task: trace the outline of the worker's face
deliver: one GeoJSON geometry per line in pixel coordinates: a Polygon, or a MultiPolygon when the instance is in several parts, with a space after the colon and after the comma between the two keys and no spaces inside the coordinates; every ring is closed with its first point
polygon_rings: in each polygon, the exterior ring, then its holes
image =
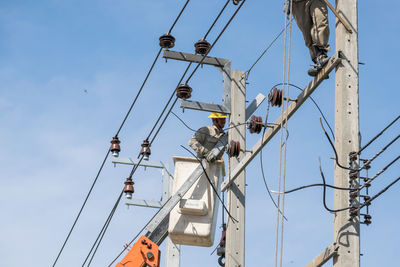
{"type": "Polygon", "coordinates": [[[220,130],[222,130],[224,127],[226,122],[226,118],[214,118],[213,120],[213,124],[220,130]]]}

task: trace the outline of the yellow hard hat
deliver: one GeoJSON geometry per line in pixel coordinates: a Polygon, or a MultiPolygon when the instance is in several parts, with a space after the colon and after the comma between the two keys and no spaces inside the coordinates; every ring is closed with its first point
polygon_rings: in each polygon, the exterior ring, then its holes
{"type": "Polygon", "coordinates": [[[212,118],[227,118],[227,115],[225,114],[214,112],[213,112],[207,117],[212,118]]]}

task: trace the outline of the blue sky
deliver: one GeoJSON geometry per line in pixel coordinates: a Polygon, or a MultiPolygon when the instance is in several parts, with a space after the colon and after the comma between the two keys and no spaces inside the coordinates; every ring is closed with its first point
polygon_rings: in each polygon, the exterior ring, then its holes
{"type": "MultiPolygon", "coordinates": [[[[136,1],[118,0],[78,1],[74,0],[10,1],[5,0],[0,3],[0,124],[0,145],[3,151],[0,155],[0,208],[3,214],[0,224],[0,254],[2,266],[50,266],[54,260],[102,161],[109,145],[159,48],[158,37],[167,31],[185,1],[136,1]]],[[[378,1],[359,1],[359,59],[366,64],[360,66],[360,127],[363,145],[399,113],[397,72],[400,19],[397,13],[400,3],[390,0],[384,6],[378,1]]],[[[333,241],[333,215],[324,210],[322,204],[322,190],[315,188],[287,195],[285,210],[289,220],[285,225],[283,266],[304,266],[333,241]]],[[[233,69],[246,70],[284,26],[283,1],[246,1],[242,9],[209,55],[232,59],[233,69]]],[[[328,181],[333,184],[333,153],[319,126],[319,114],[309,100],[289,121],[289,131],[286,188],[320,182],[317,159],[320,155],[328,181]]],[[[143,142],[184,71],[187,64],[160,59],[120,135],[123,157],[136,156],[143,142]]],[[[82,263],[117,197],[130,170],[127,166],[114,166],[109,159],[78,224],[57,266],[78,266],[82,263]]],[[[256,266],[262,260],[264,266],[274,266],[276,212],[267,195],[262,180],[258,156],[247,169],[246,266],[256,266]]],[[[398,184],[373,203],[371,210],[373,225],[361,227],[362,266],[397,266],[396,255],[399,213],[398,184]]],[[[106,266],[153,214],[154,210],[136,207],[127,209],[121,202],[92,266],[106,266]]],[[[172,33],[177,39],[174,50],[192,52],[194,43],[203,36],[225,1],[196,1],[192,0],[172,33]]],[[[281,37],[250,74],[246,97],[250,101],[259,93],[266,94],[273,85],[282,81],[283,39],[281,37]]],[[[172,155],[189,156],[179,145],[186,145],[192,133],[171,115],[152,147],[152,159],[166,161],[172,166],[172,155]]],[[[219,71],[206,66],[197,71],[190,84],[193,89],[193,99],[216,103],[220,102],[222,85],[219,71]]],[[[303,87],[311,81],[306,73],[310,60],[297,26],[293,23],[290,82],[303,87]]],[[[140,169],[134,176],[136,197],[157,199],[161,189],[158,171],[140,169]]],[[[182,248],[182,266],[217,266],[217,255],[209,256],[213,248],[186,247],[182,248]]],[[[279,139],[277,135],[264,149],[264,167],[270,187],[276,190],[279,159],[279,139]]],[[[334,74],[312,94],[334,126],[334,74]]],[[[209,123],[208,114],[174,107],[174,111],[194,129],[209,123]]],[[[369,158],[399,133],[397,124],[364,152],[362,157],[369,158]]],[[[371,194],[375,193],[399,175],[398,162],[372,185],[371,194]]],[[[398,155],[399,145],[395,144],[373,164],[370,173],[374,174],[398,155]]],[[[231,3],[207,39],[212,43],[235,9],[231,3]]],[[[334,17],[330,12],[331,38],[332,54],[334,50],[334,17]]],[[[247,146],[251,147],[260,137],[248,134],[247,146]]],[[[269,115],[273,121],[279,116],[281,110],[273,109],[269,115]]],[[[264,103],[256,114],[263,117],[267,108],[264,103]]],[[[296,97],[299,92],[291,87],[289,95],[296,97]]],[[[332,208],[332,191],[328,192],[328,202],[332,208]]],[[[217,229],[216,240],[221,236],[217,229]]]]}

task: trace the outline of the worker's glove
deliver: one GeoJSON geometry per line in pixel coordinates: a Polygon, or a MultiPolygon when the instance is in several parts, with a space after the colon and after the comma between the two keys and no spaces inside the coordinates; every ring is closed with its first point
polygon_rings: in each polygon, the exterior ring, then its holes
{"type": "Polygon", "coordinates": [[[217,159],[217,155],[216,155],[211,151],[209,151],[206,156],[207,157],[205,157],[208,162],[212,163],[217,159]]]}
{"type": "Polygon", "coordinates": [[[202,151],[201,152],[202,158],[206,158],[210,151],[206,148],[203,147],[202,151]]]}

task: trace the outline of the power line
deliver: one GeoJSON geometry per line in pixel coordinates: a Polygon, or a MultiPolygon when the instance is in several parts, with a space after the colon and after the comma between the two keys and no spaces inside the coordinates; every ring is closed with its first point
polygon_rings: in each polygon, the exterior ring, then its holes
{"type": "Polygon", "coordinates": [[[380,136],[389,128],[400,118],[400,115],[398,116],[387,126],[373,138],[363,147],[359,150],[358,154],[360,155],[363,150],[365,149],[380,136]]]}
{"type": "MultiPolygon", "coordinates": [[[[260,164],[261,172],[264,184],[267,192],[272,202],[278,211],[282,214],[282,213],[271,194],[269,187],[267,183],[264,171],[263,160],[263,149],[261,149],[260,152],[260,164]]],[[[270,103],[268,103],[267,108],[265,123],[267,124],[269,113],[270,103]]],[[[261,143],[263,143],[264,133],[265,135],[266,128],[264,128],[263,131],[261,141],[261,143]]],[[[282,217],[286,220],[288,219],[284,216],[282,217]]]]}
{"type": "Polygon", "coordinates": [[[324,133],[328,140],[331,146],[334,151],[335,155],[335,159],[336,163],[340,168],[353,171],[360,171],[365,168],[374,160],[380,155],[396,141],[400,138],[400,134],[391,141],[382,149],[371,158],[365,162],[363,166],[359,168],[355,169],[349,168],[350,167],[345,167],[339,163],[338,159],[338,155],[333,143],[329,136],[324,128],[323,123],[322,125],[322,120],[320,119],[321,126],[324,132],[324,133]]]}
{"type": "MultiPolygon", "coordinates": [[[[243,0],[242,4],[241,4],[232,16],[221,32],[216,39],[202,59],[199,63],[196,68],[188,79],[186,83],[187,83],[194,74],[207,55],[222,35],[235,16],[242,6],[245,1],[246,0],[243,0]]],[[[175,99],[160,125],[149,144],[151,146],[165,122],[168,116],[172,110],[177,101],[178,98],[175,98],[175,99]]],[[[169,104],[173,97],[173,93],[167,104],[164,108],[156,123],[153,127],[150,134],[149,133],[148,138],[154,130],[157,124],[160,120],[162,116],[169,104]]],[[[132,178],[133,175],[137,169],[143,159],[143,154],[141,158],[140,158],[138,163],[132,169],[130,173],[129,178],[132,178]]],[[[185,76],[187,72],[190,67],[191,63],[190,63],[187,68],[185,72],[182,76],[180,82],[177,84],[179,85],[185,76]]],[[[217,16],[219,17],[221,13],[222,12],[217,16]]],[[[119,200],[117,203],[118,204],[119,200]]]]}
{"type": "MultiPolygon", "coordinates": [[[[105,163],[109,155],[110,151],[108,148],[107,153],[92,184],[86,197],[71,228],[70,229],[68,234],[54,262],[53,263],[53,267],[55,266],[70,237],[71,234],[81,214],[94,187],[97,182],[99,176],[103,169],[105,163]]],[[[145,85],[157,61],[162,50],[162,48],[160,48],[147,74],[139,90],[132,103],[121,124],[115,135],[116,138],[122,129],[135,104],[145,85]]],[[[190,0],[187,0],[184,6],[175,20],[169,31],[169,33],[171,32],[190,0]]]]}
{"type": "Polygon", "coordinates": [[[94,257],[107,229],[109,225],[117,207],[121,197],[122,197],[123,191],[122,191],[119,196],[117,200],[107,218],[101,230],[91,248],[89,252],[82,265],[82,267],[84,266],[92,253],[93,249],[96,247],[90,260],[87,266],[89,266],[91,263],[94,257]]]}
{"type": "MultiPolygon", "coordinates": [[[[320,113],[322,117],[327,125],[331,133],[333,138],[335,136],[331,126],[326,118],[324,113],[317,103],[314,99],[313,97],[309,96],[309,97],[316,107],[320,113]]],[[[294,87],[299,90],[303,92],[305,90],[300,87],[294,84],[290,83],[286,84],[293,87],[294,87]]],[[[284,85],[283,83],[277,83],[273,88],[277,86],[284,85]]]]}
{"type": "Polygon", "coordinates": [[[185,149],[187,151],[199,162],[208,181],[213,190],[217,197],[220,201],[224,209],[227,213],[230,218],[231,218],[233,222],[238,222],[238,220],[234,218],[226,207],[224,202],[219,195],[217,190],[209,177],[203,164],[201,160],[191,151],[182,145],[180,146],[185,149]]]}
{"type": "Polygon", "coordinates": [[[374,200],[389,189],[391,187],[400,180],[400,177],[398,178],[391,183],[378,193],[365,202],[357,208],[357,212],[358,211],[364,207],[368,205],[374,200]]]}
{"type": "Polygon", "coordinates": [[[230,0],[227,0],[227,1],[224,6],[221,10],[217,16],[209,29],[206,33],[203,38],[203,40],[205,40],[212,29],[215,25],[216,23],[219,19],[222,14],[227,6],[229,4],[230,0]]]}
{"type": "MultiPolygon", "coordinates": [[[[284,32],[285,30],[285,28],[281,30],[281,31],[273,40],[266,48],[256,60],[252,65],[246,72],[246,80],[247,80],[249,75],[251,71],[255,66],[261,59],[272,46],[284,32]]],[[[288,25],[287,23],[286,27],[288,25]]],[[[292,19],[293,21],[293,18],[292,19]]]]}
{"type": "Polygon", "coordinates": [[[80,209],[68,234],[53,264],[53,267],[54,267],[58,260],[61,254],[64,249],[66,244],[69,239],[72,232],[83,210],[92,191],[102,170],[109,155],[110,151],[111,150],[108,150],[104,159],[96,176],[89,190],[88,194],[87,194],[83,203],[80,209]]]}
{"type": "Polygon", "coordinates": [[[241,8],[246,1],[247,0],[243,0],[242,2],[231,17],[220,33],[215,40],[201,60],[197,65],[186,81],[187,84],[203,62],[204,60],[215,45],[219,39],[225,31],[241,8]]]}
{"type": "Polygon", "coordinates": [[[170,34],[177,22],[180,18],[183,12],[190,1],[191,0],[187,0],[185,4],[176,18],[174,22],[168,32],[168,34],[170,34]]]}

